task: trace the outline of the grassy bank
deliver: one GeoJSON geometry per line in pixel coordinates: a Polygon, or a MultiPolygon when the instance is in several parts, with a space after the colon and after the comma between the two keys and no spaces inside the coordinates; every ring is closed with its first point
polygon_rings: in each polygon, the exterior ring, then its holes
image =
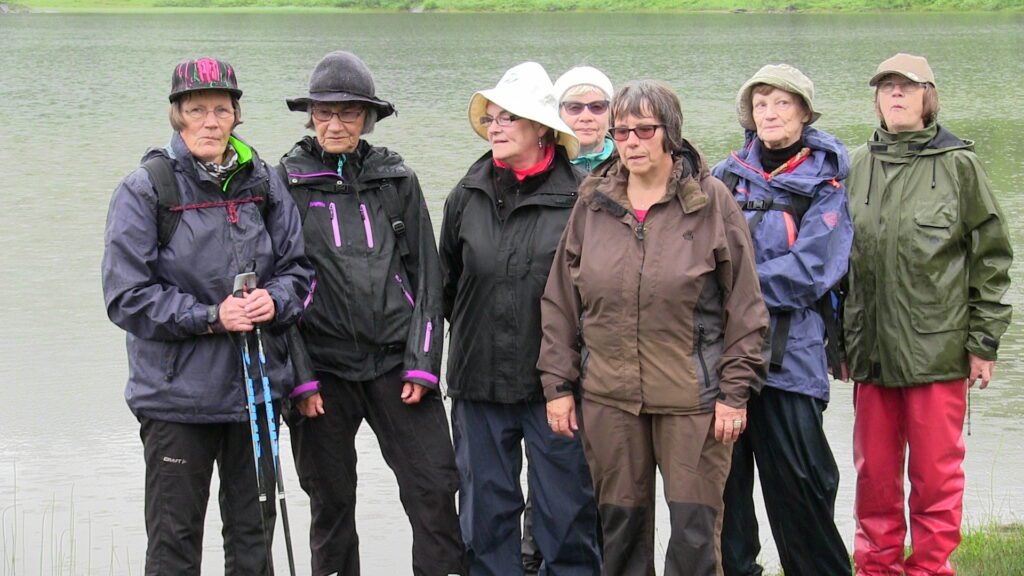
{"type": "Polygon", "coordinates": [[[804,11],[811,12],[931,11],[988,11],[1001,10],[1024,11],[1024,4],[1019,0],[714,0],[26,0],[11,3],[35,10],[82,11],[132,11],[160,9],[307,9],[312,8],[362,11],[526,12],[576,11],[663,12],[719,11],[780,12],[804,11]]]}
{"type": "MultiPolygon", "coordinates": [[[[951,559],[954,568],[959,576],[1019,576],[1024,574],[1024,525],[1020,524],[1010,525],[991,525],[967,530],[964,534],[962,542],[951,559]]],[[[773,576],[784,576],[782,573],[773,576]]]]}

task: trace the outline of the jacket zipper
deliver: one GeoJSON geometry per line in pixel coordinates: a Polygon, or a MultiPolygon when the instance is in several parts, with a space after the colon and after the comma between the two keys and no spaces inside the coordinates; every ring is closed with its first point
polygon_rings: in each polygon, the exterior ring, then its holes
{"type": "Polygon", "coordinates": [[[337,247],[341,247],[341,241],[339,225],[337,214],[336,206],[334,202],[329,203],[329,211],[330,209],[332,227],[335,245],[337,247]]]}
{"type": "Polygon", "coordinates": [[[316,277],[311,281],[310,290],[305,299],[303,305],[304,310],[309,307],[313,299],[317,284],[316,277]]]}
{"type": "Polygon", "coordinates": [[[703,352],[705,333],[705,331],[703,323],[698,323],[698,341],[697,352],[699,361],[703,372],[705,387],[709,389],[711,385],[710,380],[709,373],[703,352]]]}
{"type": "Polygon", "coordinates": [[[361,203],[359,207],[361,217],[363,221],[364,229],[368,248],[372,249],[374,246],[374,240],[367,210],[365,204],[361,203]]]}
{"type": "Polygon", "coordinates": [[[428,353],[430,349],[430,343],[433,329],[432,322],[428,320],[426,324],[424,340],[423,348],[423,352],[428,353]]]}
{"type": "Polygon", "coordinates": [[[406,288],[403,279],[397,272],[394,276],[394,280],[396,281],[400,288],[404,296],[411,306],[415,307],[415,302],[410,292],[406,288]]]}

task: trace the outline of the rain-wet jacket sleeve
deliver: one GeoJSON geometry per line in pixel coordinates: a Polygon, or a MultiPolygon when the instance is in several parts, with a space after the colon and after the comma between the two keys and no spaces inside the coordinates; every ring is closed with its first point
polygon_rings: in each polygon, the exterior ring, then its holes
{"type": "Polygon", "coordinates": [[[459,242],[461,219],[461,195],[466,193],[464,189],[457,186],[449,195],[445,202],[439,245],[439,255],[442,274],[443,294],[443,312],[446,319],[451,322],[456,297],[463,268],[461,249],[459,242]]]}
{"type": "Polygon", "coordinates": [[[588,208],[583,202],[577,202],[571,214],[557,248],[541,301],[541,317],[542,337],[537,368],[541,373],[541,381],[547,401],[572,394],[580,376],[581,351],[580,322],[582,303],[580,295],[573,281],[573,270],[578,268],[583,240],[583,231],[588,208]]]}
{"type": "Polygon", "coordinates": [[[961,212],[968,244],[968,338],[965,346],[968,352],[986,360],[995,360],[1000,339],[1011,321],[1012,306],[1001,302],[1010,285],[1009,271],[1013,256],[1006,220],[991,188],[991,184],[977,156],[972,153],[957,154],[957,165],[961,194],[961,212]]]}
{"type": "Polygon", "coordinates": [[[853,236],[853,230],[845,184],[835,181],[820,185],[799,225],[796,240],[785,255],[758,263],[758,272],[765,305],[771,310],[794,310],[810,307],[846,275],[853,236]]]}
{"type": "Polygon", "coordinates": [[[158,250],[157,194],[145,170],[139,168],[119,184],[111,198],[105,230],[105,249],[102,261],[102,284],[108,317],[118,326],[137,337],[154,340],[170,341],[187,339],[208,332],[206,314],[209,303],[201,302],[194,296],[173,285],[159,283],[156,276],[158,250]]]}
{"type": "Polygon", "coordinates": [[[264,282],[261,287],[267,290],[275,304],[275,316],[271,323],[274,326],[287,326],[293,324],[302,313],[304,298],[308,295],[314,274],[312,266],[305,254],[301,220],[291,195],[281,180],[278,171],[268,169],[270,180],[270,204],[265,216],[264,225],[270,235],[274,254],[275,268],[269,279],[264,282]]]}
{"type": "Polygon", "coordinates": [[[761,350],[769,329],[769,315],[761,294],[755,261],[753,243],[744,215],[725,187],[719,183],[722,188],[722,213],[725,225],[726,245],[714,255],[718,264],[720,281],[723,291],[723,305],[726,317],[724,333],[724,346],[718,366],[721,392],[720,401],[734,408],[745,407],[751,388],[767,376],[767,362],[761,350]]]}
{"type": "Polygon", "coordinates": [[[415,303],[405,352],[403,381],[416,383],[432,389],[438,390],[443,341],[442,288],[441,267],[429,212],[417,176],[410,177],[403,218],[406,225],[406,236],[411,254],[410,262],[415,264],[416,271],[406,271],[415,278],[414,284],[416,288],[415,303]]]}

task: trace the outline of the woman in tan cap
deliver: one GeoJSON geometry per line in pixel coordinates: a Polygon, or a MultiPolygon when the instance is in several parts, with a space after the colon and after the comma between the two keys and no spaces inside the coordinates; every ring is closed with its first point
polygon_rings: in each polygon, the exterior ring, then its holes
{"type": "Polygon", "coordinates": [[[490,150],[474,163],[446,200],[440,242],[445,314],[451,324],[448,376],[454,441],[460,476],[460,519],[472,574],[513,574],[521,571],[520,520],[524,505],[520,482],[524,441],[529,461],[529,490],[533,499],[534,535],[548,574],[595,575],[602,571],[597,539],[597,512],[580,438],[562,438],[551,430],[536,364],[541,340],[540,301],[555,250],[575,201],[581,176],[569,162],[578,152],[578,141],[570,128],[559,118],[550,80],[541,65],[527,61],[508,70],[494,88],[475,93],[470,101],[468,119],[475,132],[490,143],[490,150]]]}
{"type": "Polygon", "coordinates": [[[712,176],[701,153],[682,136],[682,114],[678,96],[662,82],[640,81],[624,85],[613,98],[611,132],[618,153],[585,180],[557,251],[541,304],[544,333],[539,362],[551,429],[567,437],[582,436],[598,499],[604,538],[605,575],[646,576],[654,573],[655,478],[660,468],[671,521],[664,572],[665,576],[713,576],[722,574],[719,540],[723,509],[722,498],[734,441],[743,433],[751,384],[763,378],[765,362],[760,352],[769,321],[758,286],[752,243],[743,216],[725,186],[712,176]]]}
{"type": "Polygon", "coordinates": [[[753,496],[755,462],[773,535],[786,575],[837,575],[850,573],[848,552],[833,519],[840,474],[822,426],[829,397],[826,339],[842,340],[835,313],[820,306],[831,303],[831,290],[846,273],[853,232],[843,182],[850,168],[845,147],[836,137],[810,126],[821,116],[814,108],[814,83],[800,71],[785,63],[762,66],[740,89],[737,98],[738,121],[745,132],[744,146],[714,168],[714,174],[728,184],[745,214],[757,254],[759,281],[771,319],[769,378],[748,403],[749,431],[735,444],[725,496],[726,511],[722,539],[725,576],[753,576],[762,573],[757,561],[760,545],[753,496]]]}
{"type": "Polygon", "coordinates": [[[964,484],[962,431],[969,387],[979,380],[985,389],[992,376],[1000,340],[1011,318],[1011,307],[1002,301],[1008,288],[1012,253],[1005,219],[971,141],[962,140],[938,124],[939,99],[934,75],[925,57],[899,53],[880,64],[871,80],[880,125],[867,143],[853,151],[848,185],[855,235],[851,257],[845,328],[850,374],[855,383],[854,455],[857,472],[855,560],[857,575],[953,575],[949,557],[959,544],[964,484]],[[909,502],[912,554],[905,559],[904,468],[912,483],[909,502]]]}

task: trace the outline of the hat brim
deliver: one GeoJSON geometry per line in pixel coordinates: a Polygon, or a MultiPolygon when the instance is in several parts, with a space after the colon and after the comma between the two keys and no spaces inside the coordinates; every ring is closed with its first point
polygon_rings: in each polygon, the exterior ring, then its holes
{"type": "Polygon", "coordinates": [[[880,80],[885,76],[893,74],[901,76],[913,82],[922,83],[931,83],[926,79],[924,79],[917,75],[911,72],[896,70],[883,70],[876,73],[869,81],[869,86],[873,87],[877,85],[880,80]]]}
{"type": "Polygon", "coordinates": [[[377,110],[377,121],[392,115],[396,112],[393,104],[379,99],[355,94],[340,92],[321,92],[319,93],[311,93],[306,97],[287,99],[286,103],[290,111],[308,111],[311,102],[341,103],[356,102],[369,105],[377,110]]]}
{"type": "Polygon", "coordinates": [[[482,139],[487,140],[487,127],[479,123],[479,119],[486,114],[486,106],[491,102],[512,114],[539,123],[556,132],[556,143],[564,147],[569,159],[573,159],[577,157],[579,150],[579,142],[572,129],[559,117],[557,108],[549,109],[522,103],[522,99],[496,89],[477,91],[471,98],[468,110],[468,118],[472,128],[482,139]]]}
{"type": "Polygon", "coordinates": [[[243,90],[223,87],[193,87],[195,88],[184,89],[169,95],[169,102],[173,103],[188,94],[201,91],[220,91],[229,93],[235,100],[240,100],[243,94],[243,90]]]}
{"type": "Polygon", "coordinates": [[[747,130],[756,131],[756,124],[753,119],[751,102],[753,87],[762,84],[772,86],[800,97],[803,101],[811,116],[804,126],[811,125],[821,117],[821,113],[814,110],[812,103],[805,98],[798,87],[775,78],[765,78],[756,76],[746,82],[739,91],[737,99],[737,112],[740,125],[747,130]]]}

